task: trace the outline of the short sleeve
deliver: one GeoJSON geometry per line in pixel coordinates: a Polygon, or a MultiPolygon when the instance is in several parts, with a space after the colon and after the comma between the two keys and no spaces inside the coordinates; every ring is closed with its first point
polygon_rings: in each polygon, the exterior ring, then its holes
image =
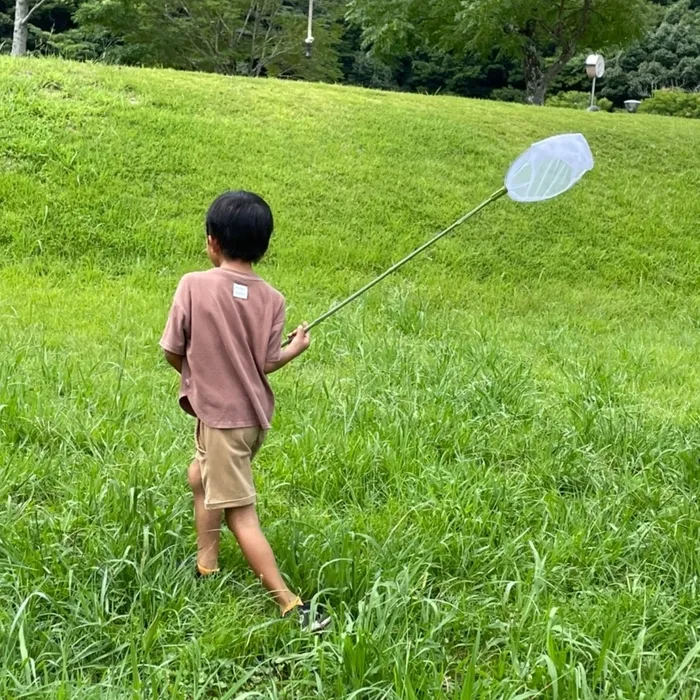
{"type": "Polygon", "coordinates": [[[281,354],[282,335],[285,323],[285,304],[283,298],[280,302],[275,314],[269,339],[266,358],[266,363],[271,364],[279,361],[281,354]]]}
{"type": "Polygon", "coordinates": [[[160,346],[165,350],[177,355],[185,355],[189,334],[190,324],[189,311],[190,307],[189,296],[185,277],[180,282],[176,291],[164,331],[160,341],[160,346]]]}

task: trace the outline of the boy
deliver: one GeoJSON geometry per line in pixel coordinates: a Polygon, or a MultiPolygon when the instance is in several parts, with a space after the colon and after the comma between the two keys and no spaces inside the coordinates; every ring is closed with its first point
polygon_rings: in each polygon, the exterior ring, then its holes
{"type": "Polygon", "coordinates": [[[307,350],[311,341],[304,325],[297,328],[288,347],[281,351],[281,339],[285,318],[285,298],[254,273],[252,268],[266,253],[273,230],[273,216],[267,203],[255,194],[241,191],[224,193],[213,202],[206,216],[207,253],[215,269],[185,275],[179,283],[160,345],[168,362],[181,374],[180,406],[196,419],[196,457],[187,474],[194,499],[194,513],[198,544],[197,573],[202,577],[216,573],[222,516],[235,537],[250,567],[278,603],[282,616],[298,613],[303,625],[317,632],[329,625],[331,619],[317,611],[312,619],[310,607],[288,589],[279,572],[273,552],[261,529],[255,508],[256,494],[250,464],[264,441],[274,409],[274,398],[267,377],[307,350]]]}

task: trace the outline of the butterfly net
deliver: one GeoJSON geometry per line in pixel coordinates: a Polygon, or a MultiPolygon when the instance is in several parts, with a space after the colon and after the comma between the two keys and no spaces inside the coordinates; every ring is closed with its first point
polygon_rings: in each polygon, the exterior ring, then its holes
{"type": "Polygon", "coordinates": [[[554,198],[572,187],[595,165],[589,145],[582,134],[565,134],[552,137],[535,144],[515,161],[506,175],[505,186],[511,199],[520,202],[536,202],[554,198]]]}

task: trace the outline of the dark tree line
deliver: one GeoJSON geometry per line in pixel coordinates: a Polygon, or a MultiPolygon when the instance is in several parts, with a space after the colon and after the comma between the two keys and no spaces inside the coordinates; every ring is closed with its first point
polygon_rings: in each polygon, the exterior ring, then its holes
{"type": "Polygon", "coordinates": [[[16,5],[24,2],[25,12],[38,4],[26,24],[28,53],[55,54],[76,59],[253,76],[268,76],[336,82],[386,89],[541,103],[546,93],[590,89],[582,64],[587,52],[604,49],[610,65],[600,93],[618,104],[627,99],[645,97],[660,87],[675,87],[690,91],[700,91],[700,0],[521,0],[378,0],[315,0],[313,56],[308,60],[304,55],[308,0],[37,0],[0,0],[0,52],[11,51],[16,5]]]}

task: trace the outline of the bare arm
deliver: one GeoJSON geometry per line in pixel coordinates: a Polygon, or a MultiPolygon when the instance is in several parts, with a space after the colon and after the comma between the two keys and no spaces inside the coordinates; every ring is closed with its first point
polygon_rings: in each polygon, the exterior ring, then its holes
{"type": "Polygon", "coordinates": [[[280,359],[276,362],[270,363],[266,363],[264,370],[266,375],[276,372],[297,357],[301,353],[293,353],[290,345],[281,352],[280,359]]]}
{"type": "Polygon", "coordinates": [[[168,363],[180,374],[182,373],[183,356],[164,350],[164,355],[168,363]]]}
{"type": "Polygon", "coordinates": [[[308,349],[310,342],[310,337],[308,331],[306,331],[306,324],[302,324],[290,335],[294,337],[292,341],[282,352],[278,361],[266,363],[264,368],[265,374],[270,374],[279,370],[308,349]]]}

